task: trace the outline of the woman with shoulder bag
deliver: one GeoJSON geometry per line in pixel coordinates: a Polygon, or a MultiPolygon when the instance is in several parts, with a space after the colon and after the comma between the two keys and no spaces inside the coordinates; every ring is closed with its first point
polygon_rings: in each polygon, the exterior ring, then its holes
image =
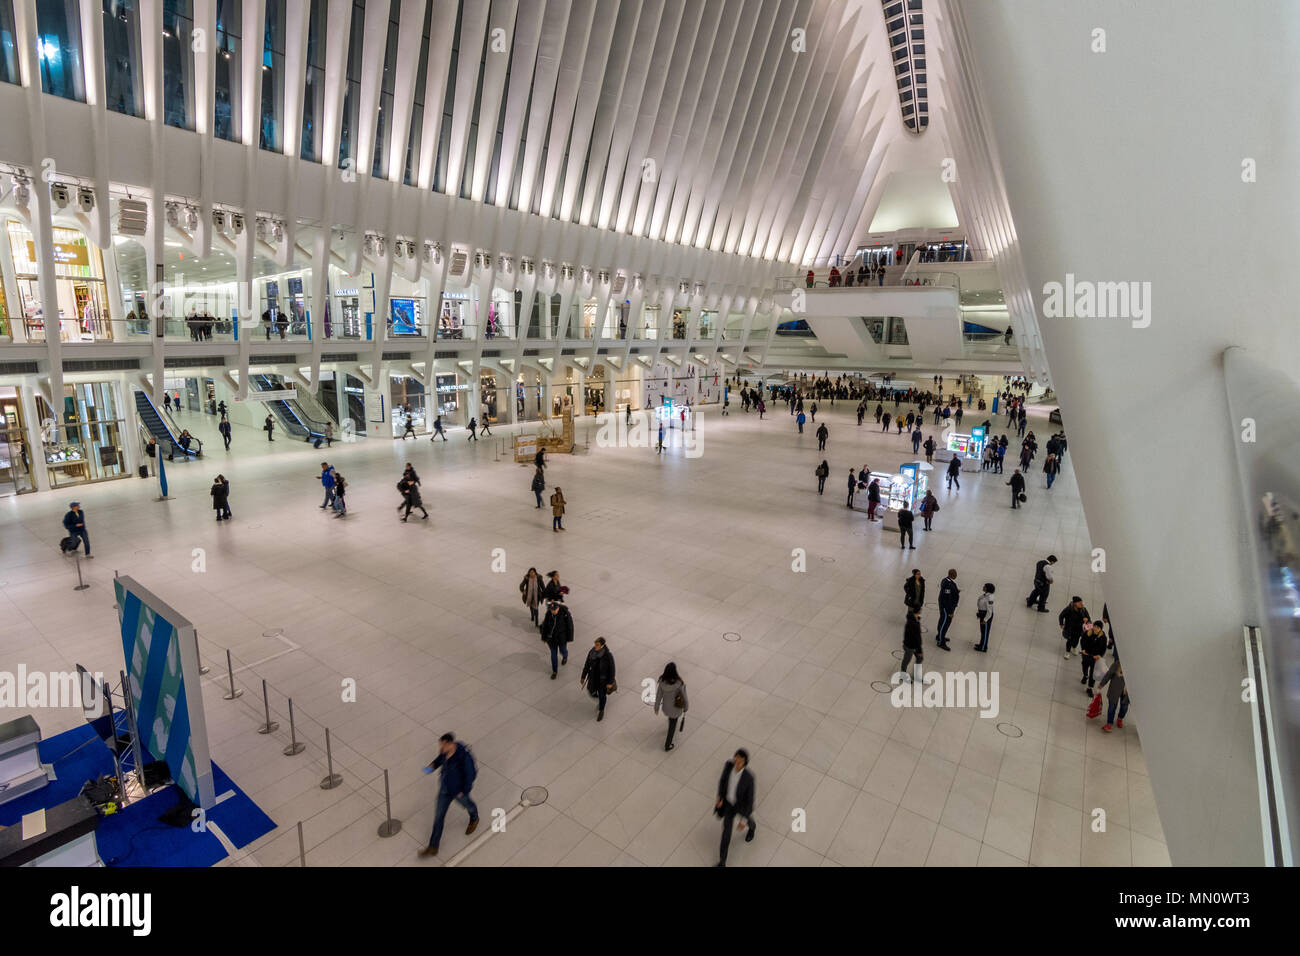
{"type": "Polygon", "coordinates": [[[522,601],[529,609],[532,623],[540,625],[538,610],[541,601],[544,586],[541,577],[535,567],[530,567],[520,586],[521,597],[522,601]]]}
{"type": "Polygon", "coordinates": [[[602,721],[608,694],[617,690],[614,658],[607,648],[604,637],[596,637],[593,648],[589,651],[580,676],[580,684],[585,686],[590,696],[597,698],[598,702],[597,722],[602,721]]]}
{"type": "Polygon", "coordinates": [[[661,708],[668,721],[668,728],[664,748],[666,752],[674,749],[673,738],[679,724],[679,718],[684,726],[684,715],[689,707],[684,683],[679,676],[674,662],[669,662],[658,680],[654,708],[656,714],[660,713],[661,708]]]}

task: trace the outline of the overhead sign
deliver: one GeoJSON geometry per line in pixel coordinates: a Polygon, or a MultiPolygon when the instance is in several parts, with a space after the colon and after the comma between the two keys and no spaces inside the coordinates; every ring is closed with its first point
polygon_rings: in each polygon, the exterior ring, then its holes
{"type": "MultiPolygon", "coordinates": [[[[53,254],[54,262],[58,265],[72,265],[89,266],[88,247],[80,243],[65,243],[53,242],[53,254]]],[[[27,240],[28,255],[31,262],[37,262],[37,256],[33,240],[27,240]]]]}
{"type": "Polygon", "coordinates": [[[243,401],[255,401],[264,402],[296,399],[296,387],[285,388],[265,391],[250,392],[246,398],[242,399],[236,396],[233,400],[236,404],[243,401]]]}

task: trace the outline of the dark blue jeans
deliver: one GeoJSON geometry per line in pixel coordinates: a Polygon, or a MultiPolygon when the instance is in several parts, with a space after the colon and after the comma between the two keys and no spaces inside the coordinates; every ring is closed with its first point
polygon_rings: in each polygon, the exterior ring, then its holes
{"type": "Polygon", "coordinates": [[[1120,698],[1111,699],[1109,702],[1106,725],[1113,725],[1115,721],[1117,707],[1118,705],[1118,718],[1122,720],[1126,715],[1129,704],[1129,699],[1126,693],[1120,698]]]}
{"type": "Polygon", "coordinates": [[[469,812],[471,822],[478,820],[479,816],[477,808],[468,793],[458,796],[445,792],[440,792],[437,799],[434,824],[428,845],[431,849],[439,847],[442,836],[446,814],[453,800],[463,806],[469,812]]]}
{"type": "Polygon", "coordinates": [[[567,644],[561,643],[557,645],[549,645],[550,649],[550,656],[553,674],[558,670],[558,663],[557,656],[567,662],[568,658],[567,649],[567,644]]]}
{"type": "Polygon", "coordinates": [[[84,544],[84,553],[89,556],[90,552],[90,545],[88,536],[88,532],[83,529],[83,530],[73,532],[71,536],[79,538],[84,544]]]}

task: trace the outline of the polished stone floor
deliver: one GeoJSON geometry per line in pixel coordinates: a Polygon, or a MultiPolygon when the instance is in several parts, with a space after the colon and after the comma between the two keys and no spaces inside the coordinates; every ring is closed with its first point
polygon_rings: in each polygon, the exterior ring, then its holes
{"type": "MultiPolygon", "coordinates": [[[[81,565],[91,588],[77,592],[74,563],[57,552],[67,491],[0,500],[0,669],[64,670],[76,662],[114,675],[123,666],[111,585],[114,571],[134,576],[195,622],[208,673],[203,692],[213,757],[276,821],[278,829],[224,861],[236,865],[297,865],[300,820],[308,865],[712,865],[721,826],[710,811],[723,761],[746,746],[757,781],[757,840],[733,841],[730,865],[1168,865],[1168,858],[1140,746],[1140,688],[1123,731],[1106,734],[1085,718],[1077,658],[1065,662],[1055,614],[1075,592],[1099,615],[1102,577],[1089,571],[1090,544],[1070,461],[1050,493],[1036,462],[1027,507],[1012,512],[1003,478],[970,474],[952,494],[936,479],[942,511],[911,553],[843,502],[848,467],[892,471],[911,456],[907,439],[853,423],[851,404],[818,413],[830,426],[828,452],[818,455],[811,424],[801,437],[787,412],[701,416],[702,455],[599,446],[595,427],[580,422],[578,453],[553,458],[547,477],[569,500],[565,534],[552,533],[549,510],[535,510],[526,468],[492,443],[369,440],[322,451],[240,427],[232,451],[170,469],[172,500],[157,503],[155,484],[135,478],[80,488],[96,559],[81,565]],[[927,653],[929,666],[998,672],[1001,714],[984,720],[968,709],[897,709],[881,689],[894,671],[903,628],[902,579],[915,565],[929,580],[924,626],[930,644],[939,579],[954,566],[964,590],[948,653],[927,653]],[[473,794],[486,822],[509,813],[504,831],[464,836],[465,811],[453,806],[439,858],[417,859],[431,826],[436,780],[421,773],[447,729],[470,743],[481,769],[473,794]],[[553,682],[545,649],[519,600],[518,582],[528,567],[561,571],[576,624],[575,658],[553,682]],[[691,708],[675,751],[662,750],[663,725],[638,692],[671,659],[687,681],[691,708]],[[596,635],[607,637],[621,684],[601,724],[577,680],[583,654],[596,635]],[[406,460],[420,471],[430,520],[399,523],[394,485],[406,460]],[[1053,550],[1061,559],[1049,615],[1025,610],[1034,561],[1053,550]],[[350,479],[350,515],[340,521],[319,510],[322,457],[350,479]],[[999,590],[989,655],[973,653],[975,599],[984,580],[999,590]],[[207,490],[217,470],[231,480],[234,521],[215,523],[207,490]],[[402,833],[380,840],[386,768],[402,833]],[[323,791],[325,727],[330,729],[339,788],[323,791]],[[306,753],[286,758],[289,695],[306,753]],[[259,736],[264,678],[279,731],[259,736]],[[832,466],[825,496],[818,497],[813,469],[824,456],[832,466]],[[546,787],[546,803],[517,810],[523,788],[546,787]],[[224,701],[227,650],[243,697],[224,701]],[[806,571],[792,571],[794,549],[806,551],[806,571]],[[1091,823],[1104,809],[1104,833],[1091,823]]],[[[79,724],[79,710],[37,711],[46,736],[79,724]]],[[[211,418],[188,412],[179,419],[214,449],[221,448],[211,418]]]]}

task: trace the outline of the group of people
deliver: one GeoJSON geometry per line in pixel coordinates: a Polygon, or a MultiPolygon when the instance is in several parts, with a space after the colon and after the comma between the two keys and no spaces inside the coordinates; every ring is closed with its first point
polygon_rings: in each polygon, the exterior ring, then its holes
{"type": "MultiPolygon", "coordinates": [[[[850,287],[856,283],[860,286],[868,286],[873,280],[881,287],[885,279],[886,269],[883,263],[869,262],[864,259],[855,271],[850,264],[842,273],[837,266],[832,266],[829,271],[827,277],[829,287],[836,288],[841,286],[850,287]]],[[[809,269],[805,275],[806,288],[813,288],[816,280],[814,270],[809,269]]]]}
{"type": "Polygon", "coordinates": [[[192,341],[212,341],[213,333],[218,321],[205,310],[201,316],[193,308],[186,320],[187,325],[192,341]]]}
{"type": "MultiPolygon", "coordinates": [[[[924,659],[921,616],[925,600],[926,581],[919,568],[914,568],[903,584],[906,619],[904,630],[902,662],[898,672],[902,679],[910,682],[913,678],[909,670],[911,663],[922,664],[924,659]]],[[[957,583],[957,570],[950,568],[941,583],[938,597],[939,615],[934,642],[941,650],[952,651],[948,635],[960,601],[961,593],[957,583]]],[[[996,589],[993,583],[985,582],[976,603],[976,618],[978,622],[980,638],[971,645],[975,651],[986,653],[994,614],[994,597],[996,589]]]]}
{"type": "Polygon", "coordinates": [[[324,490],[324,499],[320,509],[325,510],[332,508],[335,513],[335,518],[343,518],[346,514],[346,493],[348,485],[343,476],[327,462],[321,461],[321,467],[320,482],[324,490]]]}

